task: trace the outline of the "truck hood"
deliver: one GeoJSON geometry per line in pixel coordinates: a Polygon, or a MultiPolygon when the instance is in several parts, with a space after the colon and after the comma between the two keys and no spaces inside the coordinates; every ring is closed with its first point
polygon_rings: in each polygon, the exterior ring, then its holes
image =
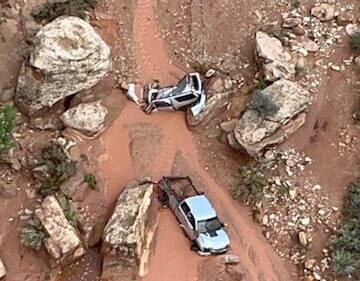
{"type": "Polygon", "coordinates": [[[228,237],[226,233],[223,229],[220,229],[213,232],[207,233],[201,233],[200,232],[199,237],[203,245],[204,249],[207,249],[211,251],[218,251],[222,250],[228,246],[230,242],[228,237]]]}

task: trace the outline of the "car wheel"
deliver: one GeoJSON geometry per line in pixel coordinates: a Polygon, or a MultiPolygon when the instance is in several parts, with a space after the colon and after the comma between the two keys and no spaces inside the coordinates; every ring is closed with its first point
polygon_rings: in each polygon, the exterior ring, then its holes
{"type": "Polygon", "coordinates": [[[190,249],[193,251],[198,252],[200,250],[196,242],[197,241],[193,241],[192,240],[190,249]]]}
{"type": "Polygon", "coordinates": [[[165,192],[161,190],[162,191],[159,191],[158,197],[162,207],[163,207],[163,208],[167,206],[168,202],[168,198],[169,199],[166,193],[167,192],[165,192]]]}

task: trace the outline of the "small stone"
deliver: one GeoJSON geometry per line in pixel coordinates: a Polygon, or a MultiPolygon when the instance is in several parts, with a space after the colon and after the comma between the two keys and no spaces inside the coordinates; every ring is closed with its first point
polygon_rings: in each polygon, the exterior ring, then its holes
{"type": "Polygon", "coordinates": [[[301,219],[301,221],[300,221],[302,225],[307,226],[310,224],[310,218],[308,217],[304,217],[306,218],[301,219]]]}
{"type": "Polygon", "coordinates": [[[283,28],[292,28],[300,25],[301,23],[301,19],[297,18],[288,18],[284,19],[284,21],[282,25],[283,28]]]}
{"type": "Polygon", "coordinates": [[[223,256],[222,256],[219,258],[221,263],[226,264],[238,264],[240,261],[239,257],[235,255],[228,254],[223,256]]]}
{"type": "Polygon", "coordinates": [[[338,16],[336,20],[339,25],[344,26],[348,24],[353,22],[354,18],[354,15],[352,13],[348,12],[344,13],[342,13],[338,16]]]}
{"type": "Polygon", "coordinates": [[[296,198],[297,192],[295,189],[290,189],[289,191],[289,195],[292,200],[294,200],[296,198]]]}
{"type": "Polygon", "coordinates": [[[122,81],[120,85],[121,88],[126,91],[129,89],[128,83],[126,81],[122,81]]]}
{"type": "Polygon", "coordinates": [[[220,125],[221,130],[228,133],[232,131],[235,127],[237,123],[240,120],[236,119],[230,119],[230,120],[222,122],[220,125]]]}
{"type": "Polygon", "coordinates": [[[269,219],[268,215],[265,214],[262,219],[262,224],[266,226],[268,224],[269,220],[269,219]]]}
{"type": "Polygon", "coordinates": [[[305,268],[311,270],[314,266],[316,262],[316,260],[314,259],[309,259],[307,260],[306,260],[304,264],[305,268]]]}
{"type": "Polygon", "coordinates": [[[332,210],[335,212],[339,211],[339,208],[334,206],[333,205],[332,210]]]}
{"type": "Polygon", "coordinates": [[[318,273],[314,272],[313,271],[313,276],[315,279],[316,280],[321,280],[321,277],[318,273]]]}
{"type": "Polygon", "coordinates": [[[335,11],[334,6],[331,5],[326,3],[322,3],[318,6],[316,6],[311,9],[311,15],[314,16],[322,21],[329,21],[333,19],[335,15],[335,11]]]}
{"type": "Polygon", "coordinates": [[[300,244],[304,247],[306,247],[308,244],[308,242],[306,234],[304,231],[300,231],[302,232],[299,232],[298,236],[300,244]]]}
{"type": "Polygon", "coordinates": [[[341,70],[340,66],[335,65],[331,65],[331,67],[330,68],[335,71],[339,72],[341,70]]]}
{"type": "Polygon", "coordinates": [[[295,166],[295,162],[293,160],[289,159],[286,160],[286,165],[289,167],[294,167],[295,166]]]}
{"type": "Polygon", "coordinates": [[[360,66],[360,56],[358,57],[356,57],[354,61],[355,61],[355,63],[359,68],[360,66]]]}
{"type": "Polygon", "coordinates": [[[304,27],[300,26],[296,26],[292,28],[292,32],[297,35],[300,36],[302,36],[306,34],[306,31],[304,27]]]}
{"type": "Polygon", "coordinates": [[[320,209],[318,212],[319,215],[323,216],[327,213],[322,209],[320,209]]]}
{"type": "Polygon", "coordinates": [[[345,30],[348,36],[353,37],[355,33],[360,32],[360,30],[359,26],[358,26],[355,24],[348,24],[347,26],[346,24],[345,30]]]}
{"type": "Polygon", "coordinates": [[[321,186],[318,184],[317,184],[313,186],[313,190],[316,191],[317,190],[321,190],[321,186]]]}
{"type": "Polygon", "coordinates": [[[313,41],[309,39],[303,42],[303,44],[304,48],[309,52],[314,52],[318,51],[319,47],[318,44],[313,41]]]}
{"type": "Polygon", "coordinates": [[[208,78],[212,77],[216,72],[217,71],[213,69],[209,69],[205,74],[205,77],[208,78]]]}

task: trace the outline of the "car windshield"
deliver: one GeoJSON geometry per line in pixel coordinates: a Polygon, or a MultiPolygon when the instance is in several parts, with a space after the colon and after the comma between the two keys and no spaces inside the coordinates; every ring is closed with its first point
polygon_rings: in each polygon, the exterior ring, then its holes
{"type": "Polygon", "coordinates": [[[211,219],[200,221],[198,223],[198,230],[200,233],[213,232],[217,230],[221,229],[221,224],[217,217],[211,219]]]}
{"type": "Polygon", "coordinates": [[[185,89],[188,83],[188,76],[185,76],[178,84],[176,88],[176,92],[179,93],[183,92],[185,89]]]}

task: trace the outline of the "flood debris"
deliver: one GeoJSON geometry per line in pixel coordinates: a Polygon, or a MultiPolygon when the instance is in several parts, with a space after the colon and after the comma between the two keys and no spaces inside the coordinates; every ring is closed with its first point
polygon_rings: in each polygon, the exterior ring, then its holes
{"type": "MultiPolygon", "coordinates": [[[[156,80],[155,83],[146,85],[143,89],[142,94],[142,108],[146,113],[150,113],[154,111],[169,111],[190,109],[191,113],[195,116],[199,114],[204,109],[206,101],[206,96],[199,73],[195,72],[196,73],[190,73],[184,76],[177,85],[161,88],[156,80]]],[[[128,90],[128,96],[134,97],[132,96],[128,90]]]]}
{"type": "Polygon", "coordinates": [[[102,252],[104,256],[102,274],[101,278],[107,280],[136,280],[137,277],[146,275],[148,268],[152,243],[155,231],[157,227],[157,206],[154,197],[154,188],[148,177],[141,180],[132,182],[131,181],[120,195],[118,199],[113,213],[104,230],[102,240],[102,252]]]}

